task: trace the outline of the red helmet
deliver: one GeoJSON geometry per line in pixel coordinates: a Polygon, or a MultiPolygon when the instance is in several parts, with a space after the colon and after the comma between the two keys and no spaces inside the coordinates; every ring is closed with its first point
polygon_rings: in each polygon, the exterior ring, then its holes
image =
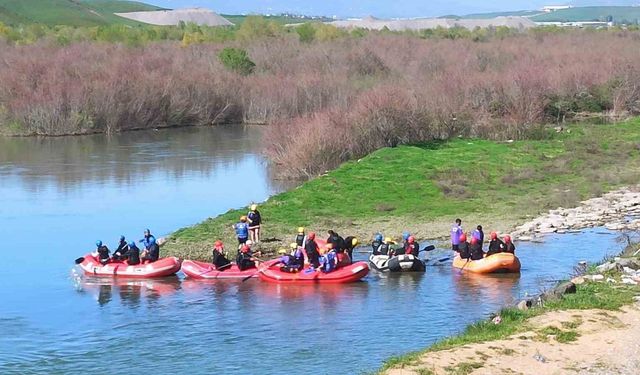
{"type": "Polygon", "coordinates": [[[218,240],[216,242],[215,240],[214,247],[219,248],[223,246],[223,245],[222,241],[218,240]]]}
{"type": "Polygon", "coordinates": [[[414,236],[409,236],[407,240],[409,244],[413,244],[415,241],[415,240],[414,236]]]}
{"type": "Polygon", "coordinates": [[[250,249],[249,246],[245,245],[243,245],[241,249],[241,252],[244,253],[248,253],[250,249]]]}
{"type": "Polygon", "coordinates": [[[493,240],[497,239],[497,233],[494,231],[493,230],[490,234],[490,238],[493,240]]]}
{"type": "Polygon", "coordinates": [[[477,238],[473,237],[471,240],[471,244],[477,244],[478,242],[477,238]]]}
{"type": "Polygon", "coordinates": [[[462,242],[466,242],[467,240],[467,238],[465,234],[461,234],[459,238],[459,241],[462,242]]]}
{"type": "Polygon", "coordinates": [[[307,237],[308,237],[309,240],[314,240],[315,238],[315,234],[314,232],[310,232],[307,237]]]}
{"type": "Polygon", "coordinates": [[[507,236],[504,236],[504,242],[506,243],[510,243],[511,241],[511,237],[509,235],[505,235],[507,236]]]}

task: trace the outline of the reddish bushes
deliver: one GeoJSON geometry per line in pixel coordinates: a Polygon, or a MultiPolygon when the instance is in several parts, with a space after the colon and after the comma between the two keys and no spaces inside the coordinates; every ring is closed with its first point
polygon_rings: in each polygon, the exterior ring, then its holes
{"type": "Polygon", "coordinates": [[[363,38],[345,38],[324,43],[301,44],[294,35],[260,40],[244,45],[256,66],[253,74],[242,76],[224,69],[216,57],[223,45],[206,44],[183,47],[170,41],[137,48],[100,44],[76,44],[61,48],[40,44],[24,47],[3,46],[0,50],[0,128],[7,132],[34,134],[63,134],[93,132],[111,132],[134,128],[208,124],[237,121],[272,123],[267,132],[266,152],[273,161],[284,166],[280,171],[289,176],[312,176],[345,160],[361,156],[381,147],[461,135],[494,138],[523,138],[544,122],[560,121],[585,111],[640,112],[640,47],[635,33],[583,32],[575,31],[541,37],[521,35],[479,43],[468,40],[429,40],[397,35],[370,35],[363,38]]]}

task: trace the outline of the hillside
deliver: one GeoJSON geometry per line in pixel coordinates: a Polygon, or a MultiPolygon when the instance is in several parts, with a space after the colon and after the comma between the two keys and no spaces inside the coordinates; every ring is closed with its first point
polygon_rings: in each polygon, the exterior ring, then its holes
{"type": "Polygon", "coordinates": [[[51,26],[58,25],[85,26],[94,26],[118,23],[133,25],[139,24],[115,15],[114,12],[124,12],[157,10],[162,8],[138,2],[130,1],[108,0],[50,0],[46,1],[38,0],[1,0],[0,5],[0,22],[11,25],[35,23],[39,23],[51,26]]]}
{"type": "Polygon", "coordinates": [[[632,6],[593,6],[591,7],[579,7],[561,10],[550,13],[546,13],[531,17],[531,20],[538,22],[568,22],[591,21],[606,21],[610,15],[615,23],[636,23],[640,18],[640,7],[632,6]]]}

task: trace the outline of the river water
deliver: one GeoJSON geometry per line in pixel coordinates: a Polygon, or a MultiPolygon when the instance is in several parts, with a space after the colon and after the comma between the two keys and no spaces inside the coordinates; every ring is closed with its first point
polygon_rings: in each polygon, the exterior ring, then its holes
{"type": "Polygon", "coordinates": [[[375,370],[387,357],[422,348],[445,336],[461,331],[464,326],[525,295],[538,293],[569,273],[579,260],[595,261],[620,250],[613,234],[599,228],[576,234],[551,236],[544,244],[520,243],[517,251],[523,265],[521,275],[473,276],[453,271],[449,261],[437,262],[451,254],[443,249],[428,253],[434,265],[424,275],[369,275],[363,282],[342,286],[303,286],[262,284],[258,281],[205,283],[187,280],[181,275],[163,280],[105,282],[88,277],[78,281],[73,276],[73,260],[93,248],[97,238],[113,247],[120,234],[137,240],[147,226],[158,235],[266,197],[286,187],[272,181],[259,152],[260,130],[254,128],[224,127],[128,133],[111,137],[99,136],[38,139],[0,139],[0,247],[5,266],[0,274],[0,374],[72,373],[123,374],[145,371],[158,373],[291,374],[350,374],[375,370]]]}

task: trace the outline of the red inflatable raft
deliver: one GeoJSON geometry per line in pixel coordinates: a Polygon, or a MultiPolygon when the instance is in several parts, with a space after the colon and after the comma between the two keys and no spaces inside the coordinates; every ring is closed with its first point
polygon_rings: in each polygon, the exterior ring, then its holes
{"type": "Polygon", "coordinates": [[[292,273],[281,271],[279,265],[274,265],[265,268],[259,267],[259,276],[261,280],[276,283],[346,283],[358,281],[368,274],[369,268],[367,262],[357,262],[350,265],[341,267],[336,270],[329,273],[325,273],[311,269],[307,269],[296,273],[292,273]]]}
{"type": "MultiPolygon", "coordinates": [[[[221,271],[216,269],[214,265],[210,263],[189,260],[185,260],[182,264],[182,268],[181,269],[184,274],[190,278],[195,279],[243,279],[250,276],[253,277],[258,277],[258,268],[252,268],[242,271],[234,264],[221,271]]],[[[277,259],[276,260],[268,261],[260,267],[268,267],[276,263],[277,259]]]]}
{"type": "Polygon", "coordinates": [[[162,258],[155,262],[145,264],[133,265],[129,265],[125,262],[117,261],[113,261],[103,266],[95,256],[91,254],[87,254],[79,265],[83,270],[86,275],[105,277],[142,278],[151,278],[164,277],[172,275],[179,271],[182,262],[179,258],[173,257],[162,258]]]}

